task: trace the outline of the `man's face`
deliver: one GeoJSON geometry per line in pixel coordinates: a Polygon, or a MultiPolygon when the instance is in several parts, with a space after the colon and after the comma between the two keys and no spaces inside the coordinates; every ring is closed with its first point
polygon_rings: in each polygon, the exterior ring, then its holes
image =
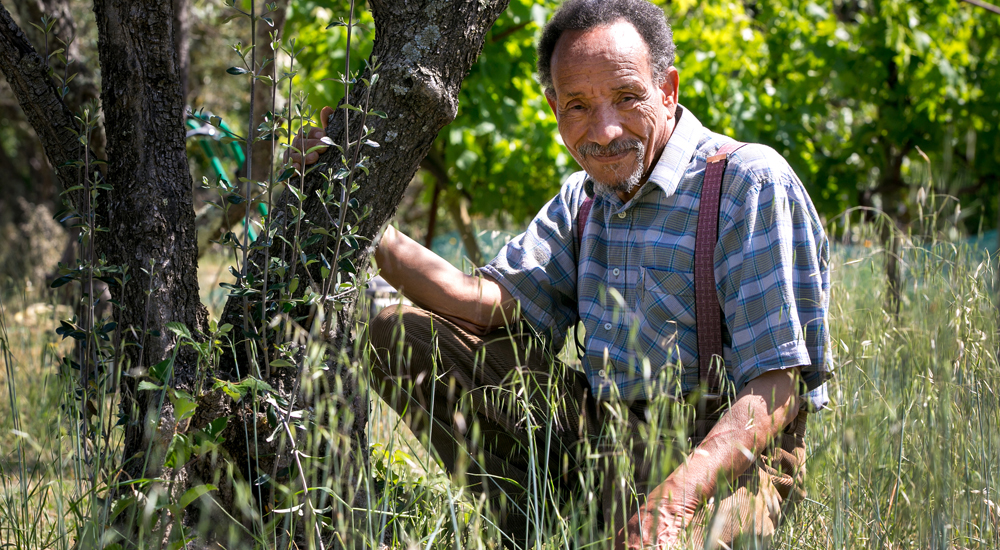
{"type": "Polygon", "coordinates": [[[610,25],[581,31],[565,31],[559,40],[552,55],[551,68],[554,91],[547,93],[546,97],[556,116],[560,133],[571,154],[597,183],[616,191],[623,200],[630,200],[640,184],[645,182],[673,130],[678,78],[672,66],[659,86],[653,79],[648,48],[634,26],[623,20],[610,25]]]}

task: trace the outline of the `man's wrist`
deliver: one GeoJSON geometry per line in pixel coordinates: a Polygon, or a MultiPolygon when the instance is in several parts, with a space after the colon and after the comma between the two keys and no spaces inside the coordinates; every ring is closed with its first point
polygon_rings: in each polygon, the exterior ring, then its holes
{"type": "Polygon", "coordinates": [[[705,500],[701,497],[699,488],[700,484],[688,477],[688,473],[682,467],[674,472],[650,494],[645,506],[647,512],[665,513],[674,515],[695,510],[705,500]]]}

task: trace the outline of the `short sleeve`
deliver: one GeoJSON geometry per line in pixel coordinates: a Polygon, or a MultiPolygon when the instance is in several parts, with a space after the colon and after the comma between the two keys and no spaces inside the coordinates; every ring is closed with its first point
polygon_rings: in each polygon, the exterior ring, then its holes
{"type": "Polygon", "coordinates": [[[829,338],[827,325],[829,302],[829,245],[821,223],[803,186],[781,157],[768,148],[761,153],[748,152],[749,162],[735,177],[737,193],[731,198],[733,206],[720,234],[716,258],[717,279],[723,297],[725,319],[731,338],[730,370],[736,390],[740,391],[751,380],[768,371],[801,366],[805,392],[819,387],[829,376],[829,338]]]}
{"type": "Polygon", "coordinates": [[[522,317],[540,333],[548,336],[556,347],[561,347],[568,329],[577,319],[576,287],[577,283],[577,255],[575,243],[575,221],[582,199],[585,174],[581,172],[570,177],[562,187],[559,194],[548,202],[530,223],[526,231],[508,242],[488,265],[480,268],[479,272],[495,280],[520,302],[522,317]]]}

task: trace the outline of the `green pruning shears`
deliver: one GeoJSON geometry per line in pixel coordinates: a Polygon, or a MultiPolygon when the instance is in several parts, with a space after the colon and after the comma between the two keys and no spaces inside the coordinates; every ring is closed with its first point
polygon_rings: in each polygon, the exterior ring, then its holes
{"type": "MultiPolygon", "coordinates": [[[[222,119],[218,118],[218,127],[208,122],[213,115],[207,113],[197,113],[189,116],[186,121],[187,130],[186,139],[196,138],[202,151],[208,159],[213,170],[219,179],[228,183],[231,181],[220,159],[227,158],[234,160],[237,165],[237,172],[242,169],[246,159],[243,149],[236,140],[237,136],[222,119]],[[228,143],[221,142],[228,137],[228,143]]],[[[265,217],[268,213],[267,205],[260,201],[257,206],[260,214],[265,217]]],[[[249,229],[249,236],[251,241],[256,241],[257,233],[252,225],[249,229]]]]}

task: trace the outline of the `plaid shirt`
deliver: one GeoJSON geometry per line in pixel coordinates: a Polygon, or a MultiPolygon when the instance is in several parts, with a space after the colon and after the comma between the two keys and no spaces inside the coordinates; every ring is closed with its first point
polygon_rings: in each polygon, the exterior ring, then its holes
{"type": "MultiPolygon", "coordinates": [[[[506,288],[520,302],[522,317],[560,348],[569,328],[581,320],[586,330],[584,367],[596,398],[607,398],[615,394],[630,399],[648,399],[663,391],[686,394],[699,387],[698,350],[694,309],[694,251],[700,193],[708,157],[732,139],[706,130],[693,114],[679,106],[677,124],[648,181],[627,204],[604,186],[596,186],[583,171],[573,175],[531,222],[527,231],[510,241],[490,264],[479,270],[506,288]],[[577,215],[586,196],[594,196],[593,207],[581,237],[577,236],[577,215]],[[668,387],[656,386],[666,379],[668,387]]],[[[750,144],[732,155],[722,185],[718,243],[715,249],[715,280],[724,320],[724,356],[733,395],[751,380],[767,371],[802,366],[803,381],[813,406],[821,407],[827,402],[824,381],[829,376],[830,358],[827,312],[829,304],[829,242],[807,191],[784,159],[768,146],[750,144]]]]}

